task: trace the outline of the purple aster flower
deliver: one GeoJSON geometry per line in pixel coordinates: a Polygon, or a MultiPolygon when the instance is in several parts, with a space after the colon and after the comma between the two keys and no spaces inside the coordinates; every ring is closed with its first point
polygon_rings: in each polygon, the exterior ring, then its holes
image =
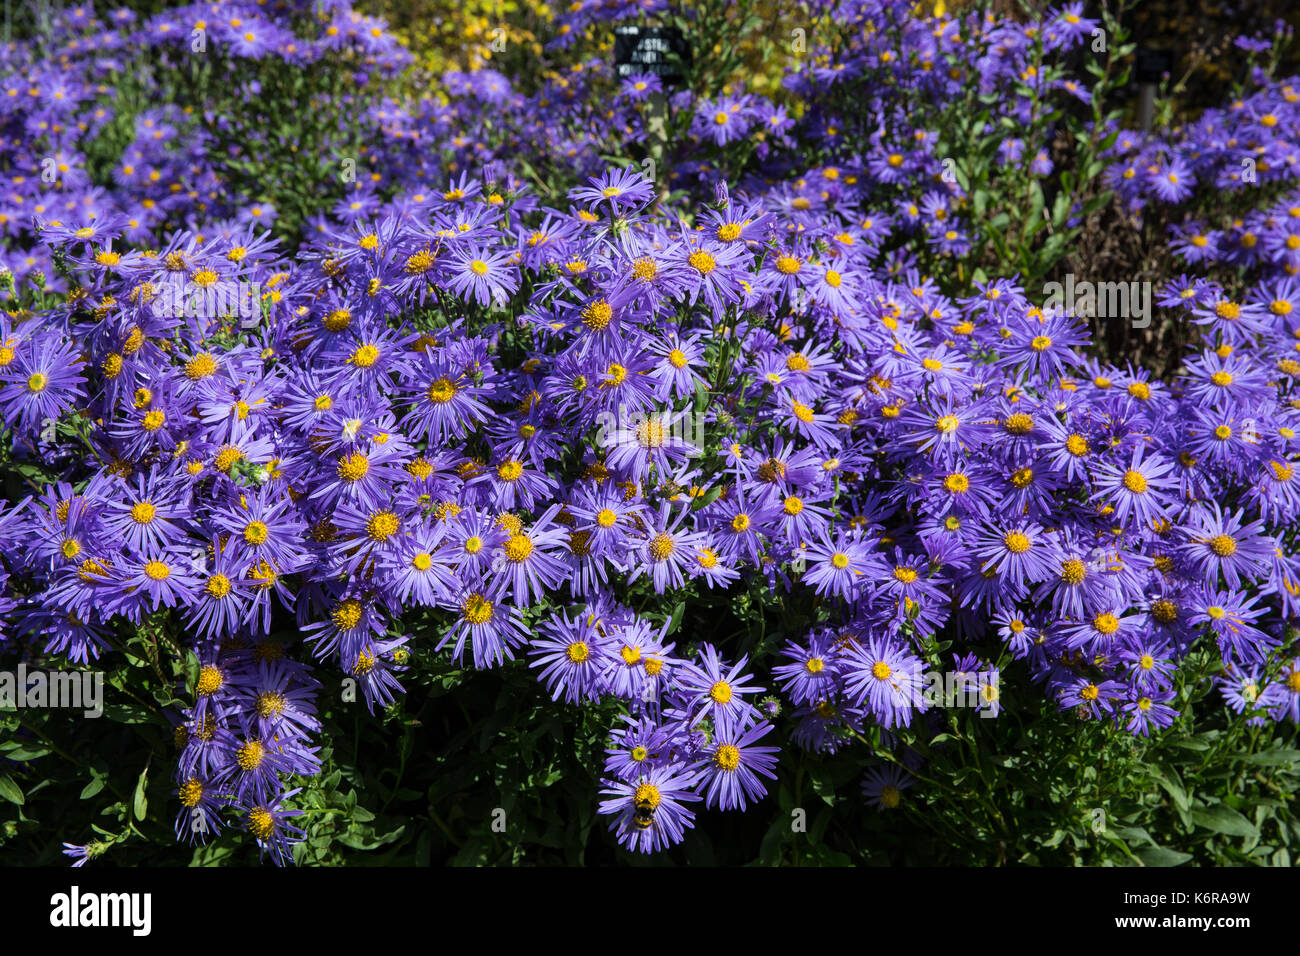
{"type": "Polygon", "coordinates": [[[862,785],[861,792],[871,805],[880,810],[896,809],[900,804],[902,791],[915,784],[916,778],[893,763],[870,769],[867,773],[862,785]]]}
{"type": "Polygon", "coordinates": [[[1148,737],[1153,729],[1159,730],[1169,727],[1180,713],[1168,705],[1176,696],[1172,690],[1152,690],[1134,690],[1132,697],[1121,706],[1122,715],[1119,719],[1127,718],[1126,729],[1129,733],[1148,737]]]}
{"type": "Polygon", "coordinates": [[[1270,684],[1267,693],[1273,706],[1271,715],[1276,722],[1287,718],[1293,723],[1300,723],[1300,658],[1296,658],[1284,663],[1283,669],[1276,682],[1270,684]]]}
{"type": "Polygon", "coordinates": [[[569,703],[578,703],[587,698],[597,696],[602,685],[601,672],[606,665],[607,641],[590,621],[579,615],[576,622],[562,612],[557,612],[542,625],[539,636],[531,642],[529,653],[536,656],[529,666],[543,668],[540,678],[551,692],[553,701],[563,699],[569,703]]]}
{"type": "Polygon", "coordinates": [[[982,562],[980,570],[985,574],[992,574],[1016,586],[1048,580],[1053,574],[1048,538],[1038,525],[1027,522],[1016,522],[997,527],[990,527],[981,532],[976,553],[982,562]]]}
{"type": "Polygon", "coordinates": [[[459,611],[459,618],[437,645],[438,650],[454,641],[452,660],[459,665],[462,659],[466,642],[471,644],[474,667],[478,669],[498,665],[508,658],[513,659],[513,649],[527,643],[527,634],[517,608],[502,602],[500,588],[488,589],[466,587],[455,599],[445,602],[442,606],[459,611]]]}
{"type": "Polygon", "coordinates": [[[611,798],[599,804],[599,813],[616,816],[609,829],[617,833],[619,843],[629,849],[649,853],[665,849],[682,841],[686,829],[693,827],[694,814],[682,804],[702,799],[690,790],[696,784],[696,773],[677,764],[651,768],[633,781],[607,780],[602,795],[611,798]]]}
{"type": "Polygon", "coordinates": [[[700,533],[681,529],[689,514],[689,509],[683,508],[670,518],[670,504],[664,501],[656,519],[644,520],[647,526],[646,536],[635,548],[631,556],[634,563],[628,578],[629,583],[646,574],[650,574],[656,594],[661,594],[670,587],[680,587],[685,583],[683,573],[698,551],[700,533]]]}
{"type": "Polygon", "coordinates": [[[1242,578],[1258,578],[1267,572],[1267,562],[1276,548],[1275,542],[1263,533],[1263,521],[1245,522],[1242,509],[1226,516],[1216,501],[1211,503],[1211,508],[1197,507],[1190,512],[1183,533],[1188,540],[1178,548],[1180,552],[1202,577],[1204,583],[1212,587],[1218,584],[1221,576],[1231,589],[1241,587],[1242,578]]]}
{"type": "Polygon", "coordinates": [[[1058,688],[1060,709],[1079,708],[1095,719],[1099,719],[1105,714],[1110,712],[1117,701],[1124,699],[1127,691],[1123,684],[1117,681],[1105,680],[1098,683],[1087,677],[1078,677],[1058,688]]]}
{"type": "Polygon", "coordinates": [[[183,838],[190,842],[206,843],[210,838],[219,834],[223,825],[221,810],[224,800],[221,790],[197,775],[191,774],[178,781],[177,796],[181,804],[175,823],[175,832],[178,840],[183,838]]]}
{"type": "Polygon", "coordinates": [[[568,196],[572,201],[597,206],[607,203],[612,214],[617,216],[653,201],[655,197],[655,186],[640,170],[630,167],[625,169],[612,169],[588,180],[590,185],[569,190],[568,196]]]}
{"type": "Polygon", "coordinates": [[[748,800],[760,800],[766,793],[766,788],[758,777],[777,778],[772,769],[777,761],[778,747],[754,746],[757,741],[771,732],[772,726],[764,721],[743,732],[733,727],[726,731],[719,731],[713,746],[696,766],[699,782],[705,786],[706,805],[711,808],[725,810],[745,810],[748,800]]]}
{"type": "Polygon", "coordinates": [[[1225,669],[1227,674],[1214,680],[1228,707],[1235,713],[1246,716],[1248,726],[1262,726],[1266,724],[1266,712],[1278,703],[1277,685],[1266,685],[1258,669],[1247,669],[1230,663],[1225,669]]]}
{"type": "Polygon", "coordinates": [[[57,421],[84,393],[81,385],[87,380],[78,371],[81,364],[78,353],[73,345],[47,333],[34,340],[28,347],[16,351],[15,358],[6,366],[0,369],[0,415],[18,431],[33,437],[49,421],[57,421]]]}
{"type": "Polygon", "coordinates": [[[773,675],[781,684],[781,689],[797,704],[813,703],[832,697],[840,675],[840,668],[833,650],[835,644],[833,634],[811,634],[805,647],[795,641],[790,641],[782,652],[783,656],[791,659],[793,663],[773,667],[773,675]]]}
{"type": "Polygon", "coordinates": [[[256,839],[259,849],[259,856],[269,852],[274,863],[278,866],[293,861],[292,847],[306,838],[305,830],[289,822],[292,817],[301,814],[302,810],[287,808],[284,803],[303,789],[295,788],[264,801],[257,801],[247,808],[245,820],[249,832],[256,839]]]}
{"type": "Polygon", "coordinates": [[[1169,475],[1175,463],[1155,455],[1144,457],[1143,446],[1137,444],[1134,448],[1127,468],[1119,462],[1098,462],[1094,475],[1095,492],[1091,499],[1095,501],[1104,501],[1114,509],[1115,517],[1121,524],[1134,530],[1151,527],[1165,518],[1168,507],[1172,504],[1169,493],[1177,483],[1169,475]]]}
{"type": "Polygon", "coordinates": [[[925,705],[922,693],[923,663],[903,646],[888,639],[871,638],[864,644],[856,640],[850,642],[840,658],[840,669],[844,677],[845,690],[853,701],[865,707],[882,727],[908,726],[914,710],[924,711],[925,705]]]}
{"type": "Polygon", "coordinates": [[[825,536],[816,547],[808,549],[803,555],[808,565],[802,580],[812,586],[818,595],[835,595],[845,600],[854,600],[865,583],[865,577],[879,570],[876,561],[865,544],[853,537],[840,533],[833,538],[825,536]]]}
{"type": "Polygon", "coordinates": [[[695,723],[707,717],[711,718],[718,733],[723,735],[733,729],[749,727],[759,716],[755,706],[742,695],[762,694],[764,688],[746,683],[752,678],[743,672],[748,658],[743,656],[728,670],[713,645],[705,644],[700,651],[699,663],[687,666],[678,676],[678,683],[683,691],[692,696],[691,721],[695,723]]]}
{"type": "Polygon", "coordinates": [[[481,306],[495,305],[503,308],[519,287],[518,268],[513,264],[510,253],[491,253],[486,247],[473,246],[464,251],[451,253],[447,286],[452,291],[474,301],[481,306]]]}

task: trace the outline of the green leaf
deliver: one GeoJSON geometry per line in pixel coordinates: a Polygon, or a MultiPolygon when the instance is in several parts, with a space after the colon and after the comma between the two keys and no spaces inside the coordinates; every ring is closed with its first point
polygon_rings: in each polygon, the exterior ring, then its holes
{"type": "Polygon", "coordinates": [[[1167,793],[1180,813],[1186,813],[1190,806],[1188,797],[1182,786],[1165,774],[1153,771],[1151,775],[1167,793]]]}
{"type": "Polygon", "coordinates": [[[8,748],[0,747],[0,754],[10,760],[17,762],[30,761],[44,756],[50,753],[48,749],[37,746],[30,747],[14,742],[13,746],[8,748]]]}
{"type": "Polygon", "coordinates": [[[1036,223],[1041,222],[1041,215],[1045,203],[1045,199],[1041,185],[1035,180],[1031,187],[1031,200],[1029,212],[1027,219],[1031,223],[1036,223]]]}
{"type": "Polygon", "coordinates": [[[1122,839],[1128,842],[1141,841],[1155,846],[1156,842],[1145,828],[1136,826],[1118,828],[1115,833],[1122,839]]]}
{"type": "Polygon", "coordinates": [[[1198,825],[1215,832],[1230,836],[1253,837],[1257,835],[1257,829],[1248,819],[1238,812],[1224,805],[1206,808],[1196,807],[1191,810],[1191,818],[1198,825]]]}
{"type": "Polygon", "coordinates": [[[80,794],[79,799],[86,800],[92,797],[102,790],[105,785],[105,777],[97,775],[84,787],[80,794]]]}
{"type": "Polygon", "coordinates": [[[1069,193],[1064,192],[1059,194],[1054,201],[1052,213],[1051,217],[1053,226],[1058,229],[1065,223],[1071,208],[1071,197],[1069,193]]]}
{"type": "Polygon", "coordinates": [[[695,391],[693,408],[696,413],[700,413],[708,406],[710,394],[708,389],[703,382],[697,382],[695,391]]]}
{"type": "Polygon", "coordinates": [[[12,803],[21,806],[25,803],[25,798],[22,790],[13,780],[9,774],[0,775],[0,796],[12,803]]]}
{"type": "Polygon", "coordinates": [[[786,838],[790,833],[788,816],[784,819],[778,817],[769,828],[760,844],[759,851],[759,861],[766,865],[778,865],[780,861],[780,849],[786,838]]]}
{"type": "Polygon", "coordinates": [[[703,494],[693,500],[691,507],[692,512],[698,511],[717,500],[722,494],[722,486],[718,485],[711,488],[703,494]]]}
{"type": "Polygon", "coordinates": [[[1192,859],[1192,854],[1161,847],[1146,847],[1136,851],[1136,856],[1148,867],[1170,867],[1177,866],[1192,859]]]}
{"type": "Polygon", "coordinates": [[[1248,755],[1243,759],[1246,763],[1259,766],[1282,766],[1293,765],[1300,769],[1300,750],[1281,748],[1271,750],[1248,755]]]}
{"type": "Polygon", "coordinates": [[[146,817],[148,804],[146,792],[148,766],[140,774],[135,790],[132,808],[133,814],[137,820],[143,821],[146,817]]]}

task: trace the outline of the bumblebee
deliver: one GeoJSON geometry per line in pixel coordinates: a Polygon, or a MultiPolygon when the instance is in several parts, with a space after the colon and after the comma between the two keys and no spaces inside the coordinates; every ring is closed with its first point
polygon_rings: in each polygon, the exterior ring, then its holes
{"type": "Polygon", "coordinates": [[[646,829],[653,825],[655,808],[652,802],[646,798],[636,802],[632,822],[633,826],[642,830],[646,829]]]}

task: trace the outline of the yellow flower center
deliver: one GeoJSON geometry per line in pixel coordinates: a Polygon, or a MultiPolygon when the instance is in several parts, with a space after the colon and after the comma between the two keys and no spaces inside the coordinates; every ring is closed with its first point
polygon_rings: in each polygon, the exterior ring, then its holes
{"type": "Polygon", "coordinates": [[[348,631],[354,629],[360,622],[364,611],[360,601],[349,598],[340,602],[331,613],[331,619],[338,631],[348,631]]]}
{"type": "Polygon", "coordinates": [[[1070,558],[1062,563],[1061,572],[1060,576],[1062,581],[1071,585],[1076,585],[1082,582],[1086,576],[1086,566],[1083,561],[1077,558],[1070,558]]]}
{"type": "Polygon", "coordinates": [[[740,762],[740,751],[733,745],[725,744],[718,747],[715,757],[715,761],[717,765],[721,770],[729,772],[736,770],[740,762]]]}
{"type": "Polygon", "coordinates": [[[707,275],[716,269],[716,261],[712,255],[705,251],[701,250],[691,254],[688,259],[689,265],[702,275],[707,275]]]}
{"type": "Polygon", "coordinates": [[[368,459],[359,452],[354,452],[339,459],[337,463],[337,473],[340,478],[349,482],[358,481],[365,477],[369,470],[370,465],[368,459]]]}
{"type": "Polygon", "coordinates": [[[514,535],[507,541],[504,549],[507,559],[513,562],[521,562],[527,560],[534,551],[534,546],[530,538],[524,535],[514,535]]]}
{"type": "Polygon", "coordinates": [[[662,418],[652,417],[639,422],[636,427],[636,437],[639,444],[644,448],[658,448],[664,445],[666,438],[666,432],[662,418]]]}
{"type": "Polygon", "coordinates": [[[608,327],[613,317],[613,309],[607,301],[601,299],[588,304],[583,310],[582,315],[583,324],[592,331],[601,331],[608,327]]]}
{"type": "Polygon", "coordinates": [[[214,458],[214,467],[223,473],[229,473],[233,466],[244,457],[242,452],[239,448],[229,445],[223,447],[214,458]]]}
{"type": "Polygon", "coordinates": [[[1031,542],[1027,535],[1019,531],[1014,531],[1007,533],[1004,537],[1004,542],[1007,549],[1011,552],[1017,554],[1023,553],[1027,551],[1031,548],[1031,542]]]}
{"type": "Polygon", "coordinates": [[[1234,539],[1225,534],[1214,537],[1208,541],[1209,548],[1216,556],[1223,557],[1233,556],[1237,549],[1237,545],[1234,539]]]}
{"type": "Polygon", "coordinates": [[[962,473],[950,473],[943,479],[943,486],[946,491],[951,494],[962,494],[969,490],[969,480],[968,476],[962,473]]]}
{"type": "Polygon", "coordinates": [[[329,313],[323,317],[321,321],[324,328],[330,332],[340,332],[346,329],[350,325],[351,319],[351,314],[349,310],[345,308],[340,308],[329,313]]]}
{"type": "Polygon", "coordinates": [[[380,511],[369,518],[366,527],[367,535],[376,542],[384,542],[398,532],[400,522],[396,514],[390,511],[380,511]]]}
{"type": "Polygon", "coordinates": [[[184,374],[192,381],[197,381],[212,375],[217,371],[217,362],[211,354],[205,352],[195,356],[185,366],[184,374]]]}
{"type": "Polygon", "coordinates": [[[350,359],[351,363],[355,366],[361,368],[370,368],[376,363],[380,355],[379,349],[375,346],[371,344],[366,344],[356,349],[350,359]]]}
{"type": "Polygon", "coordinates": [[[246,771],[256,770],[262,763],[265,758],[265,748],[259,740],[249,740],[237,750],[236,756],[239,766],[246,771]]]}
{"type": "Polygon", "coordinates": [[[668,558],[675,550],[675,542],[669,534],[661,532],[652,539],[648,547],[649,554],[654,561],[662,561],[668,558]]]}
{"type": "Polygon", "coordinates": [[[221,689],[224,683],[224,673],[218,668],[209,664],[201,669],[196,690],[200,696],[211,696],[221,689]]]}
{"type": "Polygon", "coordinates": [[[1031,415],[1024,413],[1015,413],[1010,415],[1004,420],[1003,425],[1006,431],[1011,434],[1019,436],[1029,434],[1034,428],[1034,422],[1031,415]]]}
{"type": "Polygon", "coordinates": [[[641,783],[634,792],[634,804],[639,807],[643,806],[652,810],[658,807],[661,801],[661,795],[659,790],[653,783],[641,783]]]}
{"type": "Polygon", "coordinates": [[[464,619],[473,625],[481,625],[486,623],[492,618],[494,610],[492,602],[480,593],[474,593],[463,602],[462,611],[464,619]]]}
{"type": "Polygon", "coordinates": [[[427,397],[430,402],[436,404],[446,404],[453,399],[457,391],[456,385],[449,379],[444,377],[432,382],[427,391],[427,397]]]}

